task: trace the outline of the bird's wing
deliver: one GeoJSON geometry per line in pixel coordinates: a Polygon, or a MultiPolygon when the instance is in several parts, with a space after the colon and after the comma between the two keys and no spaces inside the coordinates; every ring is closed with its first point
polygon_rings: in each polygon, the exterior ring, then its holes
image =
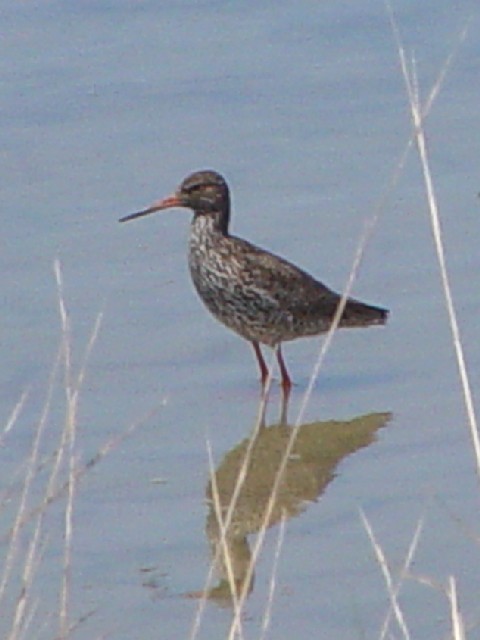
{"type": "Polygon", "coordinates": [[[236,263],[234,267],[239,270],[243,286],[263,297],[275,305],[288,310],[299,309],[307,306],[311,307],[318,303],[325,305],[331,304],[334,311],[340,297],[326,286],[315,279],[309,274],[281,257],[266,251],[242,239],[232,237],[229,239],[235,243],[235,250],[231,259],[236,263]]]}

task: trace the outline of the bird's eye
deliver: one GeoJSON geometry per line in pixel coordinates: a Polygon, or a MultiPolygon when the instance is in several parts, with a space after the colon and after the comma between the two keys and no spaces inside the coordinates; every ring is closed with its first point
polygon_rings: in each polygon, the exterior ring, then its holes
{"type": "Polygon", "coordinates": [[[183,188],[183,192],[190,196],[207,196],[210,194],[214,194],[216,190],[214,185],[194,183],[183,188]]]}
{"type": "Polygon", "coordinates": [[[189,186],[186,190],[188,194],[193,194],[201,192],[203,188],[202,185],[196,184],[192,184],[194,185],[189,186]]]}

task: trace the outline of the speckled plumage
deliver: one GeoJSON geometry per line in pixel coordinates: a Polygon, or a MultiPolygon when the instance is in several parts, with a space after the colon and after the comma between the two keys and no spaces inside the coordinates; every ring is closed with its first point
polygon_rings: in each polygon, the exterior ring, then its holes
{"type": "MultiPolygon", "coordinates": [[[[268,373],[257,343],[276,347],[285,391],[290,388],[290,380],[280,352],[280,343],[301,337],[317,335],[328,330],[340,300],[340,296],[302,270],[286,260],[229,233],[230,201],[228,186],[222,176],[212,171],[201,171],[190,175],[184,180],[175,194],[138,213],[124,217],[123,221],[174,206],[188,207],[194,211],[189,242],[189,266],[193,282],[200,297],[208,309],[218,320],[253,344],[259,362],[263,383],[268,373]]],[[[388,313],[385,309],[365,304],[353,299],[348,299],[340,322],[340,327],[362,327],[385,323],[388,313]]]]}

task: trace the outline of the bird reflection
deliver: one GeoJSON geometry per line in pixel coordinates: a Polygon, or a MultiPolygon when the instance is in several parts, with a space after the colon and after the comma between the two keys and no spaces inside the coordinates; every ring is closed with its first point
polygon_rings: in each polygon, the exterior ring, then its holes
{"type": "Polygon", "coordinates": [[[188,595],[211,599],[226,606],[251,592],[254,585],[254,571],[251,548],[247,537],[279,522],[299,515],[310,503],[316,501],[335,476],[336,467],[346,456],[373,443],[378,429],[386,425],[391,417],[391,413],[374,413],[357,417],[348,421],[326,421],[304,424],[299,427],[293,445],[289,444],[294,428],[288,425],[282,410],[283,418],[279,424],[261,427],[249,438],[243,441],[226,454],[208,484],[206,492],[209,508],[206,524],[206,532],[219,581],[216,585],[188,595]],[[275,498],[271,499],[273,488],[282,463],[284,468],[275,498]],[[289,457],[283,464],[286,451],[289,457]]]}

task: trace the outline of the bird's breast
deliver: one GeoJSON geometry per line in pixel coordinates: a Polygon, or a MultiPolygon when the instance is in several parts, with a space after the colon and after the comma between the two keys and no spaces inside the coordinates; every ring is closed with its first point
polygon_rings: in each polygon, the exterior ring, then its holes
{"type": "Polygon", "coordinates": [[[189,248],[189,266],[192,279],[199,294],[202,298],[209,297],[213,295],[219,296],[222,291],[226,291],[231,283],[230,279],[233,275],[229,266],[228,252],[222,237],[209,234],[192,233],[190,237],[189,248]]]}

